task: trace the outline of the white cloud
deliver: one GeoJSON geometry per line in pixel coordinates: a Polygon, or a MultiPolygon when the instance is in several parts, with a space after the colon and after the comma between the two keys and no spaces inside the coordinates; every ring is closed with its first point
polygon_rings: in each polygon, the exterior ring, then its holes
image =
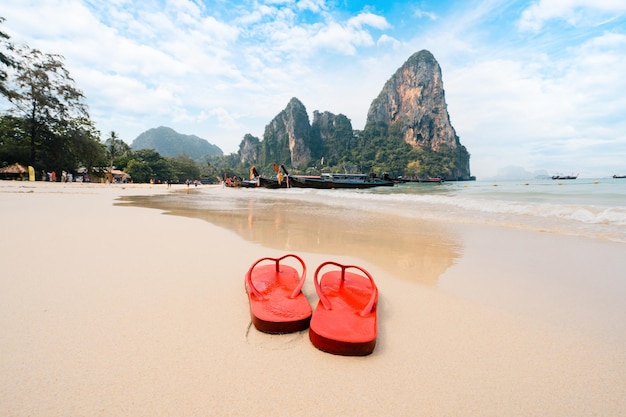
{"type": "Polygon", "coordinates": [[[518,25],[521,30],[539,31],[548,20],[562,20],[573,26],[585,25],[586,26],[592,26],[601,22],[609,16],[626,11],[626,2],[619,0],[540,0],[535,2],[529,7],[522,12],[518,25]]]}
{"type": "Polygon", "coordinates": [[[376,43],[376,45],[380,47],[384,47],[394,49],[400,48],[401,42],[394,38],[385,34],[384,34],[379,37],[379,38],[376,43]]]}
{"type": "Polygon", "coordinates": [[[372,27],[380,30],[389,28],[390,26],[386,19],[384,17],[368,12],[363,12],[352,18],[348,19],[347,24],[348,27],[353,27],[359,29],[359,30],[366,26],[372,27]]]}
{"type": "Polygon", "coordinates": [[[308,10],[315,13],[318,13],[327,9],[325,2],[325,0],[301,0],[297,2],[297,8],[300,10],[308,10]]]}
{"type": "Polygon", "coordinates": [[[369,8],[350,14],[335,3],[318,0],[288,0],[204,3],[198,0],[97,1],[93,0],[22,0],[3,10],[7,32],[18,42],[66,56],[66,66],[87,98],[94,121],[102,131],[116,130],[128,142],[148,128],[164,125],[209,139],[227,152],[235,151],[245,132],[261,137],[266,124],[295,96],[303,102],[310,114],[315,110],[346,114],[357,130],[364,127],[368,107],[395,70],[414,52],[428,48],[440,62],[452,124],[472,156],[472,172],[481,177],[495,175],[502,165],[522,165],[528,170],[578,170],[574,165],[614,167],[626,160],[625,134],[626,84],[623,74],[626,63],[626,35],[621,24],[625,1],[540,0],[533,2],[487,0],[465,6],[458,3],[450,9],[437,4],[437,14],[429,11],[428,1],[416,9],[414,3],[406,2],[407,14],[398,19],[369,8]],[[560,30],[570,24],[579,26],[565,37],[560,30]]]}
{"type": "Polygon", "coordinates": [[[427,18],[431,20],[436,20],[439,18],[438,17],[435,13],[426,11],[418,8],[416,8],[413,13],[414,16],[418,18],[427,18]]]}
{"type": "Polygon", "coordinates": [[[210,115],[216,117],[218,121],[218,125],[223,128],[230,130],[235,130],[241,127],[237,122],[238,116],[230,114],[228,110],[222,107],[218,107],[211,110],[209,112],[210,115]]]}
{"type": "MultiPolygon", "coordinates": [[[[585,166],[599,176],[603,167],[596,166],[595,155],[601,155],[608,144],[615,143],[626,129],[626,122],[622,117],[626,104],[626,82],[621,74],[626,65],[625,35],[606,34],[575,47],[570,47],[569,54],[561,56],[557,60],[539,55],[534,63],[522,55],[519,61],[489,59],[485,56],[477,58],[475,63],[449,71],[445,83],[452,122],[464,143],[472,154],[472,166],[488,175],[492,175],[499,163],[495,153],[533,170],[544,169],[551,170],[555,165],[566,171],[576,166],[585,166]]],[[[613,165],[626,156],[626,148],[614,154],[613,165]]]]}

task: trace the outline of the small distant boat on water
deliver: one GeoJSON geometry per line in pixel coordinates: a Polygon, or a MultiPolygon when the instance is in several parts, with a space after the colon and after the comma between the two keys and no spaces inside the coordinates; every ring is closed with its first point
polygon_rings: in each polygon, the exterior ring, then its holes
{"type": "Polygon", "coordinates": [[[626,175],[613,175],[613,178],[616,179],[622,179],[626,178],[626,175]]]}
{"type": "Polygon", "coordinates": [[[578,175],[578,174],[574,175],[555,175],[551,177],[553,181],[554,180],[572,180],[577,179],[578,175]]]}
{"type": "Polygon", "coordinates": [[[406,179],[408,178],[399,177],[393,180],[394,182],[401,183],[442,183],[444,182],[443,178],[439,177],[429,177],[431,176],[424,178],[414,178],[406,179]]]}

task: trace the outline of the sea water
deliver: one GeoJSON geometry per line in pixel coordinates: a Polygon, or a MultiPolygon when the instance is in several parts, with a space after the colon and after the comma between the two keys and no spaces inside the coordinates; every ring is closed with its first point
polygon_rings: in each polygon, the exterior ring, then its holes
{"type": "Polygon", "coordinates": [[[481,181],[430,183],[408,183],[362,190],[325,190],[296,188],[273,190],[260,188],[252,189],[232,189],[225,193],[214,188],[205,188],[195,195],[193,206],[199,209],[235,210],[247,201],[254,200],[257,205],[274,204],[282,199],[308,203],[323,204],[330,212],[341,209],[373,216],[391,216],[469,224],[488,225],[626,243],[626,179],[603,178],[593,179],[580,178],[575,180],[481,181]]]}

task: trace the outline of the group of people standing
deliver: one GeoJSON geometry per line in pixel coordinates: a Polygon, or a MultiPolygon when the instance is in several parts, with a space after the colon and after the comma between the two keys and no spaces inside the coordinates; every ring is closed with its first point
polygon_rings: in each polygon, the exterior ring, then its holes
{"type": "MultiPolygon", "coordinates": [[[[44,171],[42,171],[42,181],[57,182],[58,180],[57,175],[55,171],[48,172],[44,171]]],[[[60,179],[60,181],[64,183],[67,182],[72,182],[74,181],[74,177],[72,173],[67,172],[63,169],[60,179]]]]}

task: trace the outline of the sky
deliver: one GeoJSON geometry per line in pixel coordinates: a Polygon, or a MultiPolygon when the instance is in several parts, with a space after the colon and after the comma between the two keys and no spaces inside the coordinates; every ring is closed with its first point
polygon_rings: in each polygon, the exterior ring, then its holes
{"type": "Polygon", "coordinates": [[[364,129],[369,107],[389,78],[414,53],[426,48],[435,56],[441,68],[449,117],[461,142],[471,154],[471,173],[480,178],[532,177],[537,174],[577,174],[587,178],[626,174],[626,0],[452,0],[257,0],[251,1],[185,0],[0,0],[0,16],[6,18],[0,29],[11,36],[11,41],[65,57],[64,63],[85,98],[92,120],[105,138],[113,131],[130,145],[139,134],[151,128],[167,125],[180,133],[197,135],[220,147],[227,154],[235,152],[246,133],[262,138],[265,127],[295,96],[305,105],[311,121],[315,110],[347,115],[354,129],[364,129]]]}

